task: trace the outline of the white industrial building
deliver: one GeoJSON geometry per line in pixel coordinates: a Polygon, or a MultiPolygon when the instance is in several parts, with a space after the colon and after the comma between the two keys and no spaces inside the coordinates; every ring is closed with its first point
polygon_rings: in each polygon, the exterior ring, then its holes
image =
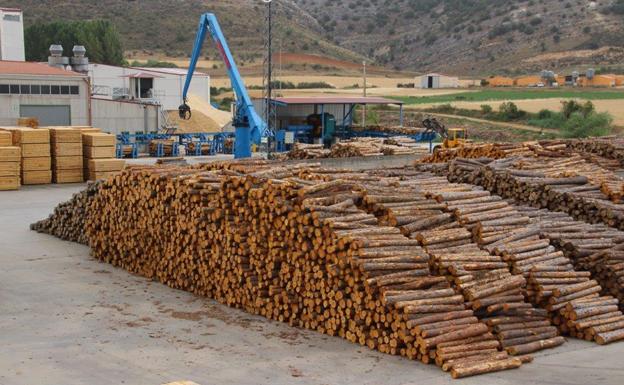
{"type": "Polygon", "coordinates": [[[416,87],[419,87],[423,89],[459,88],[459,78],[442,74],[434,73],[429,73],[431,74],[426,74],[419,77],[416,77],[415,82],[416,87]]]}
{"type": "Polygon", "coordinates": [[[21,9],[11,8],[0,8],[0,60],[25,61],[24,31],[23,28],[23,15],[21,9]]]}
{"type": "Polygon", "coordinates": [[[19,117],[37,117],[42,125],[91,125],[90,109],[89,84],[87,76],[82,74],[48,66],[44,63],[40,63],[9,61],[0,61],[0,125],[7,126],[14,126],[19,117]]]}
{"type": "MultiPolygon", "coordinates": [[[[119,100],[120,99],[150,102],[159,104],[163,110],[168,111],[177,110],[182,101],[182,94],[187,72],[187,69],[167,68],[121,67],[102,64],[89,64],[88,74],[90,78],[94,97],[105,99],[119,100]]],[[[193,76],[188,94],[192,94],[210,104],[210,75],[196,71],[193,76]]]]}

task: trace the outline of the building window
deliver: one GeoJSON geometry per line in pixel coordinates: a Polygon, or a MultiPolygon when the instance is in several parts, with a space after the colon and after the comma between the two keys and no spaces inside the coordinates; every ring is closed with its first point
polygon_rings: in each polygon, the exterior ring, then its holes
{"type": "Polygon", "coordinates": [[[4,15],[3,19],[7,21],[15,21],[19,22],[20,20],[20,15],[14,15],[6,14],[8,15],[4,15]]]}
{"type": "Polygon", "coordinates": [[[41,93],[41,86],[39,85],[31,85],[30,88],[31,94],[35,94],[37,95],[41,93]]]}
{"type": "Polygon", "coordinates": [[[70,94],[69,90],[69,86],[60,86],[61,94],[64,95],[68,95],[70,94]]]}
{"type": "Polygon", "coordinates": [[[20,93],[20,89],[19,85],[10,85],[10,93],[13,94],[18,94],[20,93]]]}
{"type": "Polygon", "coordinates": [[[30,94],[30,85],[20,85],[20,93],[23,94],[30,94]]]}
{"type": "Polygon", "coordinates": [[[10,92],[10,90],[9,85],[5,84],[0,84],[0,94],[9,94],[10,92]]]}
{"type": "Polygon", "coordinates": [[[70,86],[70,94],[73,95],[79,95],[79,86],[70,86]]]}
{"type": "Polygon", "coordinates": [[[50,94],[50,86],[48,85],[42,85],[41,88],[41,94],[50,94]]]}
{"type": "Polygon", "coordinates": [[[51,94],[55,95],[59,95],[60,93],[60,86],[56,85],[52,85],[51,87],[50,85],[51,90],[51,94]]]}

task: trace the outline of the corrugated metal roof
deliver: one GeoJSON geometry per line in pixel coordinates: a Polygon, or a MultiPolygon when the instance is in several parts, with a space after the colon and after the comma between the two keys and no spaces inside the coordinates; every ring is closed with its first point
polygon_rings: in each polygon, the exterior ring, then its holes
{"type": "Polygon", "coordinates": [[[400,105],[404,102],[397,100],[380,97],[354,97],[346,96],[344,97],[285,97],[273,98],[273,101],[280,104],[289,105],[293,105],[336,104],[396,104],[400,105]]]}
{"type": "Polygon", "coordinates": [[[80,77],[86,77],[86,75],[49,66],[47,63],[14,61],[0,61],[0,74],[11,75],[30,75],[53,76],[80,77]]]}
{"type": "Polygon", "coordinates": [[[142,71],[141,71],[131,74],[123,75],[120,77],[135,78],[163,78],[162,76],[158,75],[156,75],[153,73],[142,71]]]}
{"type": "MultiPolygon", "coordinates": [[[[143,67],[131,67],[129,68],[138,69],[144,71],[159,73],[169,74],[181,76],[186,76],[188,72],[188,69],[180,68],[163,68],[143,67]]],[[[195,71],[193,76],[208,76],[208,74],[199,71],[195,71]]]]}

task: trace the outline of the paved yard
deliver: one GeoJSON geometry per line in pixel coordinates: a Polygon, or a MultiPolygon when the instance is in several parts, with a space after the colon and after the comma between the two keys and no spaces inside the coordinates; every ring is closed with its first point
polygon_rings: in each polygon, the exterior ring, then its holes
{"type": "Polygon", "coordinates": [[[67,199],[84,185],[26,187],[17,192],[0,192],[0,385],[108,385],[112,384],[157,385],[177,380],[190,380],[202,385],[215,384],[312,384],[367,384],[497,384],[606,384],[621,385],[624,378],[624,342],[603,347],[587,342],[571,340],[561,347],[537,354],[534,362],[515,370],[455,381],[435,367],[375,352],[346,341],[253,316],[206,299],[178,291],[93,260],[86,247],[29,231],[30,222],[46,217],[57,203],[67,199]]]}

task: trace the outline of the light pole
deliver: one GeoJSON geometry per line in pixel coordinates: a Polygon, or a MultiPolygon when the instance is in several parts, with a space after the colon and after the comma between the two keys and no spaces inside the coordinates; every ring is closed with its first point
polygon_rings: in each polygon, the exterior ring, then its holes
{"type": "MultiPolygon", "coordinates": [[[[367,87],[366,66],[366,62],[364,59],[363,64],[363,95],[365,99],[367,96],[367,87]]],[[[366,104],[363,104],[362,113],[362,127],[366,127],[366,104]]]]}

